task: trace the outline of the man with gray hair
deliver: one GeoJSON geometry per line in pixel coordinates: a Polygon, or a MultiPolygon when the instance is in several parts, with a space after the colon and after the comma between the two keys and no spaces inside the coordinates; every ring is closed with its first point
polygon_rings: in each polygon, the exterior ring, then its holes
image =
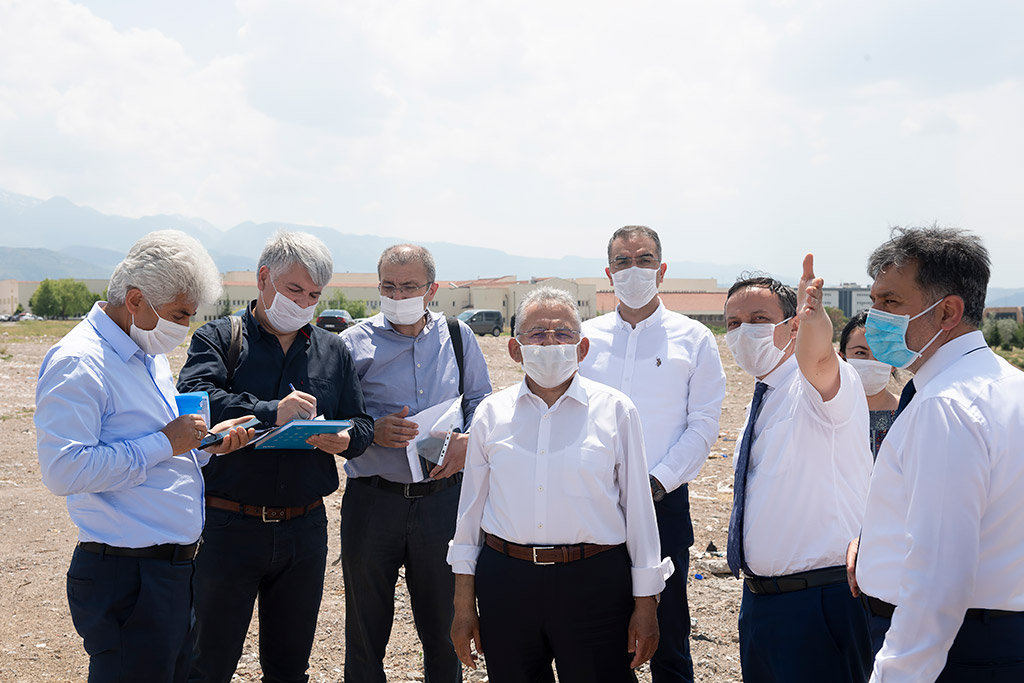
{"type": "Polygon", "coordinates": [[[616,683],[637,680],[631,670],[651,657],[658,645],[657,599],[673,569],[671,559],[662,559],[639,415],[629,398],[617,390],[578,375],[578,362],[587,356],[589,341],[580,335],[580,319],[575,299],[563,290],[542,286],[524,297],[518,309],[516,334],[508,343],[510,357],[524,368],[524,381],[486,398],[479,407],[469,440],[465,483],[460,501],[457,528],[447,557],[457,578],[452,639],[462,662],[476,668],[470,642],[486,657],[490,681],[553,681],[552,659],[563,683],[616,683]]]}
{"type": "Polygon", "coordinates": [[[194,680],[227,683],[236,669],[256,599],[260,608],[260,661],[265,681],[305,681],[322,596],[327,552],[326,515],[322,499],[340,487],[335,455],[351,459],[363,453],[373,436],[372,421],[366,413],[350,354],[337,336],[309,324],[322,291],[332,277],[333,261],[326,245],[312,234],[282,231],[268,240],[259,258],[257,280],[259,295],[243,314],[237,334],[229,317],[215,320],[196,331],[177,385],[184,391],[208,391],[213,419],[251,412],[266,425],[282,425],[294,419],[322,416],[329,420],[351,420],[353,426],[337,434],[320,434],[306,441],[316,449],[248,449],[215,460],[204,468],[207,516],[204,550],[196,565],[197,634],[196,655],[191,675],[194,680]]]}
{"type": "Polygon", "coordinates": [[[346,590],[345,680],[363,683],[385,683],[383,661],[393,622],[395,586],[403,564],[417,630],[422,644],[426,682],[451,683],[461,680],[461,668],[448,635],[451,624],[454,579],[445,561],[446,546],[453,534],[468,435],[452,434],[442,463],[423,471],[423,477],[414,476],[405,448],[418,433],[411,416],[462,396],[463,424],[470,426],[476,406],[491,389],[486,363],[472,331],[465,323],[428,310],[438,288],[433,257],[421,246],[400,243],[383,251],[378,263],[381,313],[364,323],[348,328],[340,335],[351,351],[370,415],[375,418],[374,442],[362,457],[345,465],[348,481],[342,507],[342,564],[346,590]]]}
{"type": "Polygon", "coordinates": [[[895,421],[881,447],[871,477],[853,586],[859,586],[869,611],[875,657],[872,682],[1004,682],[1024,680],[1024,406],[1024,375],[989,348],[980,330],[990,270],[989,254],[977,236],[965,231],[932,227],[894,230],[890,240],[876,249],[869,259],[869,273],[874,279],[865,330],[868,345],[878,361],[916,373],[903,392],[895,421]]]}
{"type": "Polygon", "coordinates": [[[183,232],[167,230],[150,233],[138,241],[114,271],[108,287],[108,302],[97,302],[86,318],[48,351],[37,382],[35,420],[39,461],[44,484],[54,493],[66,497],[69,516],[79,528],[79,539],[67,575],[67,593],[72,618],[90,656],[89,681],[185,681],[191,657],[192,573],[204,521],[200,467],[210,459],[210,453],[226,453],[244,445],[254,432],[236,427],[250,416],[216,425],[215,431],[231,430],[220,446],[196,451],[208,428],[200,414],[179,415],[170,368],[165,354],[184,342],[197,307],[214,302],[220,291],[220,275],[203,246],[183,232]]]}

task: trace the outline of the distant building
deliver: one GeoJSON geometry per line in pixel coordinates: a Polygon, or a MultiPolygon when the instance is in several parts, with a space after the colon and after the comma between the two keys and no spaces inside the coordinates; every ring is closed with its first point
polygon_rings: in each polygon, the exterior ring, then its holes
{"type": "Polygon", "coordinates": [[[822,291],[822,302],[824,306],[841,309],[847,318],[851,317],[871,307],[870,288],[852,283],[844,283],[837,287],[825,287],[822,291]]]}
{"type": "Polygon", "coordinates": [[[1017,306],[1009,306],[1005,307],[990,307],[984,309],[983,318],[992,317],[996,319],[1010,319],[1015,321],[1018,325],[1024,323],[1024,308],[1017,306]]]}
{"type": "MultiPolygon", "coordinates": [[[[15,312],[20,304],[24,310],[32,312],[29,301],[42,281],[20,281],[12,279],[7,280],[0,280],[0,314],[11,314],[15,312]]],[[[84,279],[72,278],[77,281],[84,283],[89,291],[100,296],[106,290],[109,281],[105,279],[84,279]]]]}
{"type": "MultiPolygon", "coordinates": [[[[681,313],[704,324],[724,327],[724,310],[727,288],[720,288],[714,278],[665,278],[659,290],[659,294],[665,307],[670,310],[681,313]]],[[[613,286],[609,283],[608,277],[602,278],[579,278],[576,282],[592,284],[597,288],[597,312],[601,314],[613,311],[617,304],[613,286]]]]}

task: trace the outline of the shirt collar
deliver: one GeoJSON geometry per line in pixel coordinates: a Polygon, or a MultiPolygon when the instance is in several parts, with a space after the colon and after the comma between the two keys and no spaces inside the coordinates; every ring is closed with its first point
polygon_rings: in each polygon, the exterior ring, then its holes
{"type": "Polygon", "coordinates": [[[794,352],[790,357],[786,359],[783,363],[772,371],[761,380],[770,387],[775,388],[786,382],[792,373],[796,371],[799,366],[794,352]]]}
{"type": "MultiPolygon", "coordinates": [[[[588,405],[588,396],[586,391],[582,384],[581,377],[578,371],[574,375],[572,380],[569,386],[563,394],[556,401],[552,408],[556,407],[564,400],[568,398],[572,399],[583,405],[588,405]]],[[[531,397],[530,400],[543,401],[531,391],[526,381],[525,374],[520,384],[519,390],[516,397],[516,403],[525,396],[531,397]]]]}
{"type": "Polygon", "coordinates": [[[125,363],[137,353],[145,355],[141,349],[129,335],[106,314],[104,307],[110,304],[98,300],[92,307],[87,317],[88,322],[96,331],[98,335],[108,343],[125,363]]]}
{"type": "MultiPolygon", "coordinates": [[[[663,316],[665,310],[664,305],[658,295],[659,302],[658,307],[647,317],[637,323],[636,329],[641,329],[659,324],[663,316]]],[[[619,311],[620,305],[617,305],[615,311],[615,320],[616,324],[620,329],[624,329],[630,331],[634,329],[632,325],[623,319],[619,311]]]]}
{"type": "Polygon", "coordinates": [[[914,382],[916,390],[921,391],[928,382],[962,356],[975,349],[987,347],[983,334],[980,330],[975,330],[944,343],[922,366],[914,376],[914,382]]]}

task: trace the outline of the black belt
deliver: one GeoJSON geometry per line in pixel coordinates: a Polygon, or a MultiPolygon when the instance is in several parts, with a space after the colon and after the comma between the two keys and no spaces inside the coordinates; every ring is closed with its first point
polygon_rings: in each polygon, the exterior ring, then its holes
{"type": "Polygon", "coordinates": [[[744,579],[746,587],[754,594],[763,595],[774,595],[792,592],[847,581],[846,567],[838,566],[813,570],[777,577],[748,577],[744,579]]]}
{"type": "MultiPolygon", "coordinates": [[[[895,605],[862,593],[862,603],[866,610],[874,616],[891,619],[896,609],[895,605]]],[[[965,611],[964,620],[980,620],[1004,618],[1024,615],[1024,612],[994,609],[971,608],[965,611]]]]}
{"type": "Polygon", "coordinates": [[[185,562],[192,561],[196,556],[202,541],[201,539],[195,543],[187,545],[166,544],[137,548],[119,547],[97,542],[78,542],[77,547],[85,551],[96,554],[162,560],[172,562],[185,562]]]}
{"type": "Polygon", "coordinates": [[[431,495],[459,484],[463,478],[463,472],[458,472],[450,477],[442,479],[417,483],[403,484],[385,479],[377,475],[366,477],[350,478],[349,482],[361,482],[373,487],[389,492],[401,494],[406,498],[419,498],[431,495]]]}

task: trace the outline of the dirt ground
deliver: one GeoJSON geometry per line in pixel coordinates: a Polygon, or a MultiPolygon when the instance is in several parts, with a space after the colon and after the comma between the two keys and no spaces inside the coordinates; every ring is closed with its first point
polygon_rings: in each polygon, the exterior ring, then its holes
{"type": "MultiPolygon", "coordinates": [[[[77,535],[62,499],[50,494],[40,482],[33,421],[35,379],[44,354],[59,336],[31,337],[13,323],[0,323],[0,510],[0,656],[0,682],[85,681],[89,661],[70,619],[65,590],[65,575],[77,535]]],[[[732,495],[732,452],[753,382],[734,365],[721,337],[719,341],[728,381],[719,439],[690,492],[695,538],[688,581],[691,616],[693,623],[692,648],[697,681],[739,682],[737,620],[741,590],[740,581],[712,573],[724,571],[724,558],[703,553],[710,542],[724,553],[732,495]]],[[[341,681],[344,655],[344,587],[339,564],[328,564],[324,595],[309,671],[311,681],[341,681]]],[[[400,581],[397,594],[395,624],[385,664],[390,682],[422,681],[421,653],[404,584],[400,581]]],[[[522,374],[507,356],[507,338],[478,337],[487,359],[495,389],[518,382],[522,374]]],[[[256,634],[257,625],[254,619],[234,681],[249,682],[260,681],[256,634]]],[[[342,490],[326,499],[330,522],[329,563],[340,554],[339,525],[342,490]]],[[[186,359],[184,345],[171,354],[171,368],[178,369],[186,359]]],[[[485,670],[467,671],[465,681],[487,681],[485,670]]],[[[639,674],[640,681],[651,681],[645,664],[639,674]]]]}

